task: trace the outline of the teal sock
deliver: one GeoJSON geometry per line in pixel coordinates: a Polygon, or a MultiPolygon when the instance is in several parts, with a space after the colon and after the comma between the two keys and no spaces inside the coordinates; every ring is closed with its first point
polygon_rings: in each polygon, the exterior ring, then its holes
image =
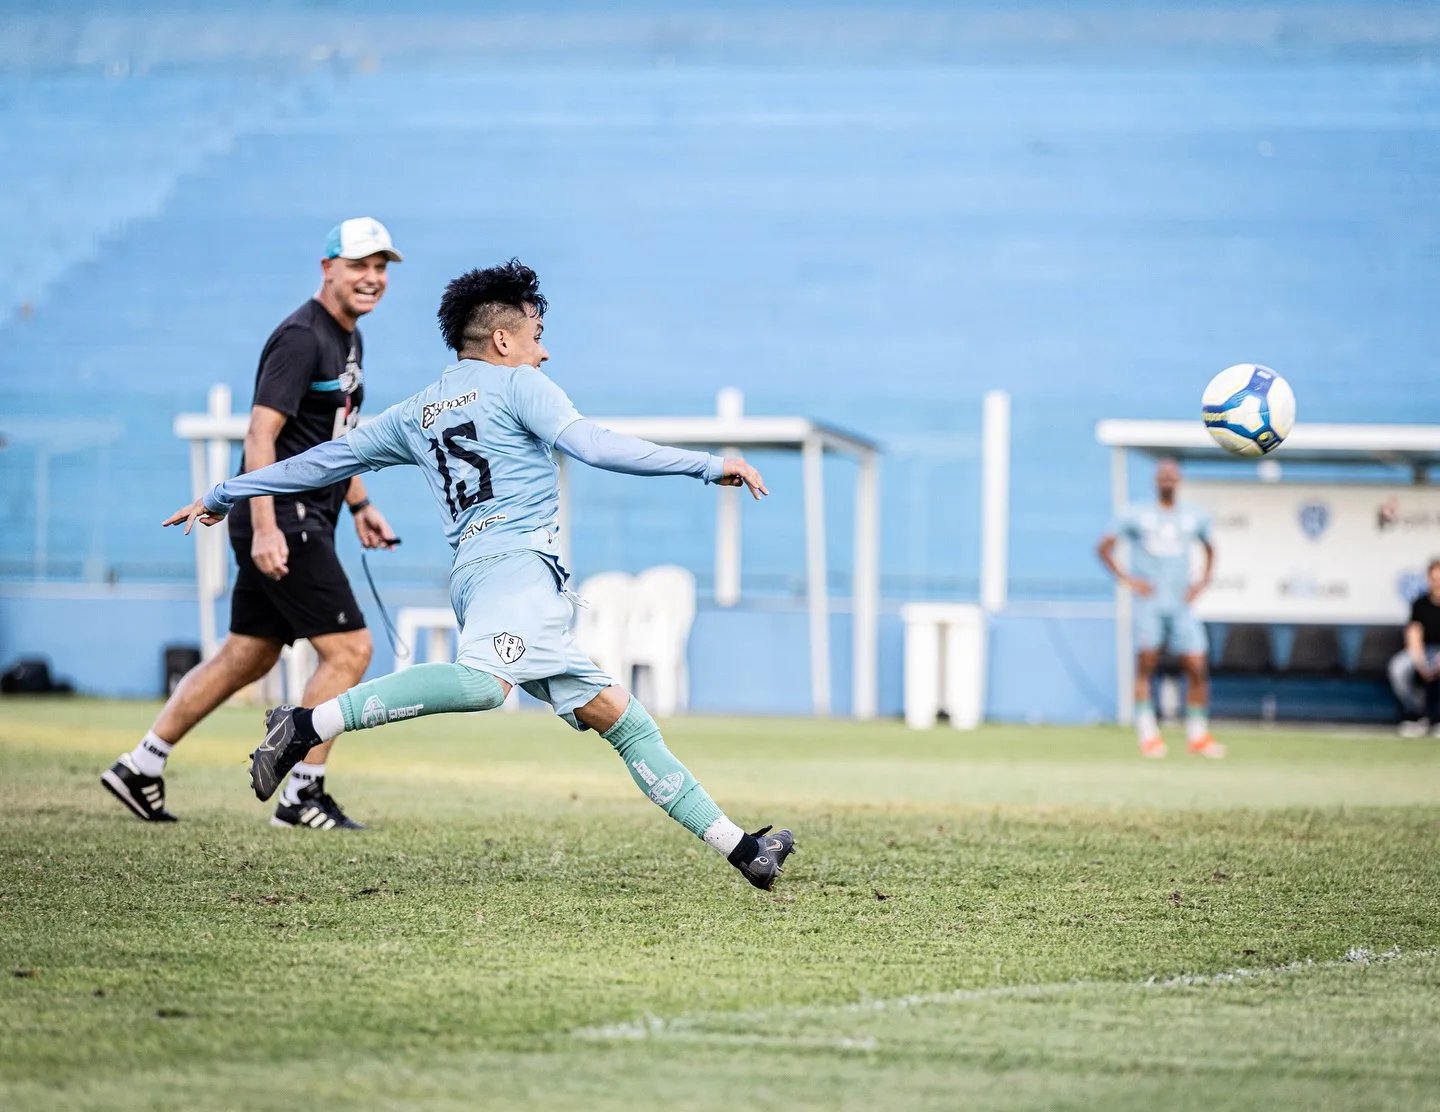
{"type": "Polygon", "coordinates": [[[370,728],[390,722],[432,714],[495,709],[503,703],[504,691],[499,681],[489,673],[460,664],[430,663],[414,666],[353,687],[338,697],[346,731],[370,728]]]}
{"type": "Polygon", "coordinates": [[[632,697],[625,711],[613,726],[602,734],[624,761],[638,787],[658,806],[693,834],[703,838],[707,830],[724,816],[713,800],[689,771],[666,747],[657,725],[642,705],[632,697]]]}

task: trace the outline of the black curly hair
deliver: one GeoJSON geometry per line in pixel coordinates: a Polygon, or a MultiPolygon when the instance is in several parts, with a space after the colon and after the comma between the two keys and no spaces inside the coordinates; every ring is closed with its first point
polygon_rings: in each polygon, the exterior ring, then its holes
{"type": "Polygon", "coordinates": [[[458,353],[470,346],[479,346],[487,342],[495,329],[504,326],[515,314],[526,315],[532,311],[542,318],[547,310],[547,299],[540,293],[536,273],[513,257],[505,264],[468,272],[450,281],[442,297],[437,318],[447,346],[458,353]]]}

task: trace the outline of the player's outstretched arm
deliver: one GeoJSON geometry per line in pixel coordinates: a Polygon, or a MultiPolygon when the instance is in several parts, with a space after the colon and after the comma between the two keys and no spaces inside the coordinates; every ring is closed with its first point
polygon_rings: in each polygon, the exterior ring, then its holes
{"type": "Polygon", "coordinates": [[[589,419],[580,418],[567,425],[555,439],[555,447],[570,457],[597,468],[633,475],[687,475],[720,485],[747,486],[756,498],[768,493],[758,472],[740,458],[722,459],[709,453],[658,445],[643,439],[614,432],[589,419]]]}
{"type": "Polygon", "coordinates": [[[360,459],[347,437],[320,444],[300,454],[256,470],[223,481],[193,503],[178,510],[163,522],[163,526],[184,524],[187,536],[197,520],[208,526],[223,520],[237,501],[255,496],[298,493],[321,488],[373,469],[373,465],[360,459]]]}

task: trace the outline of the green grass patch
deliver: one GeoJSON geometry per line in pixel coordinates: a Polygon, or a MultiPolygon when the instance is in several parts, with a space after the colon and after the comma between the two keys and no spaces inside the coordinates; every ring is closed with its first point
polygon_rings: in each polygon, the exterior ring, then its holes
{"type": "Polygon", "coordinates": [[[256,738],[259,712],[223,711],[178,749],[166,781],[177,825],[143,826],[98,788],[98,773],[148,725],[153,705],[8,701],[0,705],[0,1100],[5,1108],[287,1108],[318,1101],[367,1108],[1086,1108],[1440,1108],[1440,854],[1440,753],[1431,743],[1293,733],[1232,732],[1227,762],[1137,760],[1128,734],[1102,728],[909,732],[895,725],[693,718],[665,724],[670,743],[738,822],[792,824],[802,846],[776,893],[760,893],[641,798],[604,742],[539,715],[452,716],[344,738],[332,763],[332,790],[373,829],[355,835],[273,830],[248,790],[244,756],[256,738]],[[1258,975],[1167,983],[1242,969],[1258,975]],[[1357,946],[1387,960],[1342,961],[1357,946]]]}

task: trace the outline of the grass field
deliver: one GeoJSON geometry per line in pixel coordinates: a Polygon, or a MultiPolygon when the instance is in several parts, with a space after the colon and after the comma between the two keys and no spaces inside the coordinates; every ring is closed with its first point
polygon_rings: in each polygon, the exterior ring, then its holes
{"type": "Polygon", "coordinates": [[[1231,760],[1140,762],[1126,733],[1106,728],[908,732],[893,724],[691,719],[667,724],[673,746],[738,822],[792,824],[802,846],[774,894],[757,892],[643,799],[603,742],[539,715],[437,718],[344,739],[332,766],[332,789],[372,829],[355,835],[271,830],[249,791],[244,762],[259,713],[224,710],[176,752],[166,786],[181,823],[152,829],[131,818],[98,788],[97,774],[148,725],[153,705],[4,700],[0,718],[0,1109],[542,1109],[1014,1109],[1440,1109],[1440,743],[1279,732],[1228,732],[1231,760]]]}

